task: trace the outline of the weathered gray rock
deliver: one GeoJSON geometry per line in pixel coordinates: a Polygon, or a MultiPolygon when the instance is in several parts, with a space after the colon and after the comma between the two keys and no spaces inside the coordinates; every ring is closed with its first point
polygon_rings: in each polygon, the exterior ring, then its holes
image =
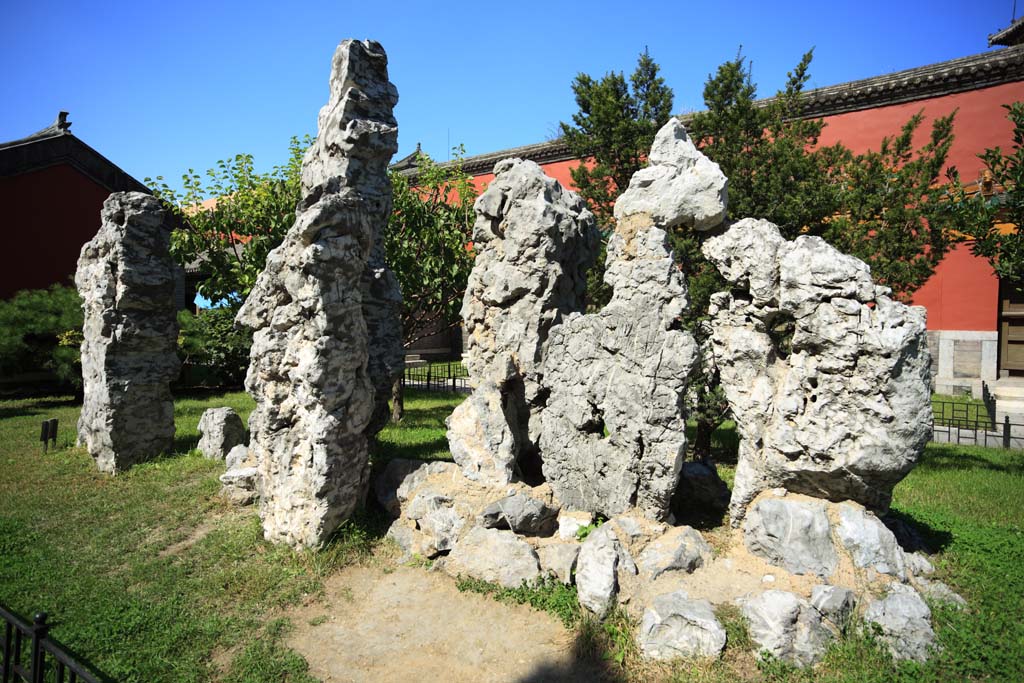
{"type": "Polygon", "coordinates": [[[485,508],[481,515],[480,525],[489,528],[510,529],[520,534],[537,535],[551,535],[557,526],[558,509],[548,506],[543,502],[524,493],[517,493],[494,502],[485,508]]]}
{"type": "Polygon", "coordinates": [[[452,575],[464,575],[499,584],[507,588],[517,588],[523,584],[536,581],[541,575],[537,554],[531,546],[518,537],[512,531],[474,527],[456,543],[445,565],[445,571],[452,575]]]}
{"type": "Polygon", "coordinates": [[[361,284],[374,241],[389,220],[392,196],[386,168],[397,147],[397,127],[392,112],[398,96],[387,76],[387,56],[378,42],[345,40],[334,54],[328,104],[320,111],[318,136],[307,152],[302,167],[302,193],[294,223],[281,244],[269,254],[265,267],[236,319],[254,332],[246,387],[257,403],[250,418],[251,444],[262,475],[261,515],[266,539],[296,546],[318,546],[363,501],[369,478],[366,431],[374,409],[373,383],[367,370],[368,345],[361,284]]]}
{"type": "Polygon", "coordinates": [[[239,505],[247,505],[255,501],[259,497],[260,481],[260,471],[254,466],[240,466],[229,470],[218,478],[222,484],[221,494],[234,504],[239,505]]]}
{"type": "Polygon", "coordinates": [[[749,509],[744,524],[744,541],[749,551],[774,565],[782,567],[795,574],[815,574],[828,577],[838,566],[838,559],[830,533],[830,525],[824,503],[800,499],[764,497],[757,500],[749,509]]]}
{"type": "Polygon", "coordinates": [[[400,379],[404,370],[405,352],[401,319],[402,295],[398,279],[386,263],[383,239],[384,224],[378,226],[366,268],[363,273],[361,282],[363,318],[366,324],[368,339],[368,356],[367,369],[374,391],[374,410],[365,432],[368,438],[374,438],[389,422],[391,413],[389,403],[392,387],[395,381],[400,379]]]}
{"type": "Polygon", "coordinates": [[[768,590],[756,596],[743,598],[737,601],[742,613],[748,619],[750,637],[758,647],[758,658],[765,650],[774,657],[792,665],[804,667],[813,664],[821,657],[833,635],[822,623],[821,614],[805,600],[789,592],[777,590],[768,590]]]}
{"type": "Polygon", "coordinates": [[[688,304],[685,282],[666,245],[666,230],[681,224],[707,227],[724,213],[724,177],[714,164],[699,159],[678,122],[672,121],[659,131],[650,157],[651,165],[637,174],[615,204],[616,230],[609,242],[604,281],[614,290],[611,302],[598,313],[570,316],[551,332],[544,381],[551,393],[543,412],[540,438],[544,474],[563,506],[614,516],[634,506],[650,519],[667,519],[685,448],[684,392],[697,353],[693,337],[681,327],[680,319],[688,304]],[[664,192],[676,193],[663,198],[656,196],[664,192]]]}
{"type": "Polygon", "coordinates": [[[726,632],[715,616],[711,604],[706,600],[691,600],[683,590],[657,596],[644,613],[640,628],[639,644],[644,656],[654,659],[670,659],[680,657],[718,657],[723,650],[726,642],[726,632]]]}
{"type": "MultiPolygon", "coordinates": [[[[233,447],[228,453],[225,458],[226,469],[229,470],[235,469],[250,461],[250,455],[247,445],[240,444],[233,447]]],[[[253,466],[255,466],[255,460],[252,458],[253,466]]]]}
{"type": "Polygon", "coordinates": [[[157,198],[139,192],[118,192],[107,197],[101,213],[101,226],[96,236],[82,247],[74,282],[82,299],[84,318],[81,354],[84,399],[78,426],[78,441],[88,449],[100,471],[115,474],[172,448],[174,436],[173,401],[169,386],[181,368],[176,352],[178,329],[174,299],[174,265],[169,255],[170,227],[164,223],[164,213],[157,198]]]}
{"type": "Polygon", "coordinates": [[[609,527],[605,525],[590,533],[581,545],[576,565],[576,581],[578,598],[581,605],[599,617],[605,616],[614,604],[618,589],[617,570],[621,556],[625,552],[621,544],[609,527]]]}
{"type": "Polygon", "coordinates": [[[657,133],[648,157],[649,165],[634,174],[626,191],[615,204],[615,216],[618,221],[640,214],[665,230],[681,226],[704,230],[716,227],[724,220],[727,200],[727,179],[718,166],[699,151],[689,138],[681,121],[673,118],[657,133]]]}
{"type": "Polygon", "coordinates": [[[837,529],[837,538],[850,554],[855,566],[861,568],[870,568],[880,573],[894,576],[902,580],[906,580],[906,571],[903,552],[891,531],[876,517],[859,506],[849,503],[844,503],[838,506],[839,522],[837,529]]]}
{"type": "Polygon", "coordinates": [[[653,581],[665,572],[678,571],[689,573],[702,566],[712,558],[712,550],[697,530],[687,526],[671,528],[667,533],[648,544],[638,557],[637,564],[643,576],[653,581]]]}
{"type": "Polygon", "coordinates": [[[936,580],[932,580],[921,577],[917,577],[914,583],[923,597],[933,602],[944,603],[959,608],[966,608],[967,602],[962,596],[955,592],[946,583],[936,580]]]}
{"type": "Polygon", "coordinates": [[[420,460],[400,459],[396,458],[389,461],[375,478],[373,486],[375,496],[379,504],[390,514],[395,518],[401,514],[401,504],[406,498],[409,490],[428,476],[430,464],[420,460]]]}
{"type": "Polygon", "coordinates": [[[928,558],[922,552],[912,552],[910,553],[904,553],[904,562],[908,571],[915,576],[921,577],[931,575],[935,571],[934,567],[928,558]]]}
{"type": "Polygon", "coordinates": [[[812,588],[811,604],[823,617],[831,622],[837,629],[841,630],[851,617],[856,604],[856,596],[852,590],[838,586],[824,585],[817,585],[812,588]]]}
{"type": "Polygon", "coordinates": [[[211,459],[225,459],[230,450],[237,446],[245,443],[247,434],[245,427],[237,413],[229,407],[207,409],[202,415],[198,426],[198,430],[201,436],[198,447],[205,457],[211,459]]]}
{"type": "Polygon", "coordinates": [[[738,525],[750,501],[762,490],[782,486],[788,490],[837,501],[854,500],[882,512],[890,502],[892,489],[915,464],[931,434],[930,367],[923,310],[906,306],[889,298],[887,289],[873,285],[868,265],[833,248],[819,238],[802,236],[791,242],[782,239],[776,227],[767,221],[745,219],[705,243],[704,252],[729,282],[733,291],[712,297],[712,349],[726,396],[742,437],[730,512],[734,523],[738,525]]]}
{"type": "Polygon", "coordinates": [[[539,562],[542,570],[555,576],[563,583],[569,586],[573,581],[573,572],[576,567],[580,547],[580,543],[571,542],[567,543],[556,543],[543,546],[538,549],[539,562]]]}
{"type": "Polygon", "coordinates": [[[519,433],[517,411],[512,403],[514,399],[503,394],[499,386],[491,381],[481,381],[469,397],[459,404],[446,420],[447,430],[446,434],[453,457],[467,478],[483,483],[499,485],[512,481],[519,450],[517,439],[519,433]]]}
{"type": "Polygon", "coordinates": [[[406,517],[416,522],[420,531],[430,539],[421,552],[425,557],[433,557],[453,548],[466,521],[453,504],[453,499],[445,495],[429,491],[425,491],[416,495],[409,504],[406,517]]]}
{"type": "Polygon", "coordinates": [[[541,386],[550,331],[567,314],[584,310],[585,274],[597,252],[599,236],[594,218],[583,199],[544,174],[537,163],[509,158],[495,165],[495,178],[477,201],[473,240],[477,255],[467,286],[462,311],[467,342],[464,359],[475,394],[448,419],[448,437],[452,452],[468,477],[497,484],[510,482],[517,459],[536,459],[536,411],[543,407],[546,395],[541,386]]]}
{"type": "Polygon", "coordinates": [[[894,659],[923,662],[927,660],[935,637],[930,621],[931,613],[926,603],[914,589],[904,584],[894,583],[889,586],[888,595],[883,599],[872,602],[866,607],[863,617],[866,622],[877,625],[880,629],[882,639],[887,645],[894,659]]]}

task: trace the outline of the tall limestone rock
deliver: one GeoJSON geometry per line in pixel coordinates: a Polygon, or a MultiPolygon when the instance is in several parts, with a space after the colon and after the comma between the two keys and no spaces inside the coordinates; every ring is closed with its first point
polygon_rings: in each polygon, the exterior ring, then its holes
{"type": "Polygon", "coordinates": [[[761,491],[774,487],[836,501],[850,499],[881,512],[887,509],[893,488],[916,463],[931,435],[930,357],[926,341],[924,311],[890,299],[888,289],[874,285],[867,264],[841,253],[817,237],[802,236],[793,241],[784,241],[775,225],[763,220],[744,219],[705,243],[704,253],[732,286],[731,292],[716,294],[712,300],[712,347],[724,390],[742,438],[731,506],[732,523],[738,524],[751,500],[761,491]]]}
{"type": "Polygon", "coordinates": [[[611,302],[598,313],[572,316],[552,331],[543,381],[551,392],[542,415],[540,438],[544,474],[563,507],[600,513],[611,517],[635,506],[648,518],[663,520],[669,516],[669,503],[677,485],[685,448],[684,394],[697,351],[693,337],[681,327],[681,316],[688,305],[685,281],[666,245],[667,230],[682,224],[702,231],[720,224],[725,214],[726,180],[719,167],[701,154],[690,141],[682,124],[674,118],[658,132],[649,156],[650,166],[636,173],[615,206],[616,230],[609,242],[604,281],[614,290],[611,302]]]}
{"type": "Polygon", "coordinates": [[[509,158],[496,164],[494,181],[475,203],[474,245],[478,252],[467,286],[462,311],[468,345],[464,359],[475,391],[448,418],[448,439],[454,458],[468,478],[499,485],[511,481],[516,465],[530,467],[526,460],[536,457],[537,411],[543,406],[547,393],[543,388],[544,359],[548,349],[550,332],[567,314],[584,310],[585,274],[596,256],[599,236],[593,216],[582,199],[547,176],[535,162],[509,158]]]}
{"type": "Polygon", "coordinates": [[[174,299],[174,265],[169,255],[170,229],[164,224],[164,213],[157,198],[139,192],[122,192],[109,195],[101,212],[102,225],[96,236],[82,248],[74,280],[83,301],[84,321],[81,351],[84,397],[78,428],[78,441],[86,446],[101,471],[115,474],[172,448],[174,435],[173,401],[168,384],[176,378],[180,368],[176,352],[178,329],[174,299]]]}
{"type": "Polygon", "coordinates": [[[328,103],[319,113],[319,135],[305,156],[302,171],[303,197],[298,206],[296,220],[280,246],[269,254],[265,268],[236,319],[255,331],[246,387],[257,403],[250,418],[251,448],[262,478],[261,516],[266,539],[296,546],[318,546],[357,506],[365,495],[369,473],[366,432],[374,409],[374,392],[368,368],[368,338],[362,283],[375,239],[387,223],[392,201],[386,167],[397,148],[397,125],[392,113],[399,95],[388,79],[386,53],[377,42],[344,40],[334,54],[328,103]]]}

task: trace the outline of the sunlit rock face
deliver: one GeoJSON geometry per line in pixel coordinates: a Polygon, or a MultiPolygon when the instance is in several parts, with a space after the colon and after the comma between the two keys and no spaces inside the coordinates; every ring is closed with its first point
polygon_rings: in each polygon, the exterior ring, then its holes
{"type": "Polygon", "coordinates": [[[705,243],[704,253],[731,285],[731,292],[716,294],[711,303],[713,352],[729,404],[742,438],[731,506],[732,520],[738,525],[752,499],[761,491],[775,487],[830,500],[854,500],[877,511],[887,510],[893,488],[916,463],[931,434],[930,357],[926,341],[924,310],[892,300],[888,289],[874,285],[867,264],[841,253],[819,238],[804,236],[786,242],[772,223],[746,218],[705,243]]]}
{"type": "Polygon", "coordinates": [[[172,448],[175,431],[170,383],[178,376],[180,365],[176,352],[178,329],[174,299],[174,265],[169,254],[170,230],[164,221],[164,212],[157,198],[136,191],[111,194],[102,207],[100,232],[82,248],[74,281],[83,300],[84,321],[81,351],[84,399],[78,427],[78,441],[86,446],[101,471],[115,474],[172,448]]]}
{"type": "Polygon", "coordinates": [[[388,79],[387,55],[377,42],[345,40],[333,56],[329,101],[319,114],[319,135],[306,154],[302,170],[302,197],[297,208],[296,220],[280,246],[269,254],[265,268],[236,319],[255,332],[246,387],[257,403],[250,418],[251,448],[261,476],[261,515],[266,539],[296,546],[318,546],[356,507],[365,495],[369,474],[366,433],[374,410],[374,389],[368,366],[368,329],[364,309],[364,279],[374,243],[386,224],[393,203],[386,169],[397,147],[397,125],[392,112],[399,95],[388,79]]]}

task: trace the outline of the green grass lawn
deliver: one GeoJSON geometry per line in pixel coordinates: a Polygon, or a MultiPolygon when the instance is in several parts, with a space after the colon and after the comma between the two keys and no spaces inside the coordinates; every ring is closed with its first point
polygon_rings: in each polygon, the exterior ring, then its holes
{"type": "MultiPolygon", "coordinates": [[[[54,636],[112,680],[132,682],[193,681],[308,681],[305,661],[282,645],[289,623],[279,617],[281,608],[318,595],[326,577],[343,566],[367,557],[384,532],[386,521],[367,512],[343,526],[323,551],[297,553],[265,543],[254,508],[232,509],[216,496],[223,464],[205,460],[195,452],[198,419],[205,408],[231,404],[246,418],[253,403],[242,393],[179,398],[175,452],[114,478],[98,474],[85,450],[73,447],[78,408],[68,396],[0,402],[0,603],[26,616],[40,609],[50,612],[54,636]],[[37,441],[40,420],[52,417],[60,418],[59,450],[44,455],[37,441]]],[[[851,637],[838,643],[814,672],[801,672],[774,665],[754,666],[735,649],[715,664],[678,665],[657,675],[668,680],[880,681],[1024,680],[1024,453],[931,444],[921,464],[896,488],[893,510],[920,528],[936,550],[940,576],[970,600],[969,612],[936,609],[936,626],[943,649],[930,664],[895,667],[869,637],[851,637]]],[[[404,423],[384,429],[373,452],[377,463],[396,457],[449,458],[442,422],[462,397],[408,392],[404,423]]],[[[578,617],[564,590],[547,587],[548,592],[496,593],[496,597],[526,602],[554,612],[578,629],[578,642],[590,643],[610,659],[611,674],[626,680],[647,680],[650,673],[631,656],[621,657],[629,622],[619,618],[603,628],[578,617]]],[[[724,448],[735,440],[723,432],[716,441],[724,448]]],[[[738,642],[743,628],[730,626],[738,642]]]]}

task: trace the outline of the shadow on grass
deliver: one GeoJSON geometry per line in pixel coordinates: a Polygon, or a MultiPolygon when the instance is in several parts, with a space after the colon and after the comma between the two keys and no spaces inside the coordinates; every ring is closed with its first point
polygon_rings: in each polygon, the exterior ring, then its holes
{"type": "Polygon", "coordinates": [[[938,471],[982,469],[1016,475],[1024,475],[1024,452],[991,448],[987,449],[979,447],[950,444],[933,444],[927,446],[923,456],[916,466],[919,472],[938,471]],[[1016,456],[1012,461],[1008,459],[1016,456]]]}
{"type": "Polygon", "coordinates": [[[895,509],[891,509],[882,519],[883,523],[892,531],[901,547],[908,552],[923,551],[930,554],[940,552],[949,546],[953,539],[952,534],[945,530],[936,529],[908,514],[895,509]]]}
{"type": "Polygon", "coordinates": [[[69,396],[65,398],[51,398],[36,400],[26,400],[24,405],[5,407],[0,407],[0,420],[4,419],[36,415],[40,415],[49,409],[68,408],[73,408],[79,406],[80,402],[69,396]]]}
{"type": "Polygon", "coordinates": [[[174,438],[173,444],[171,452],[164,454],[161,458],[177,457],[188,453],[197,448],[200,437],[197,435],[187,435],[176,434],[174,438]]]}

